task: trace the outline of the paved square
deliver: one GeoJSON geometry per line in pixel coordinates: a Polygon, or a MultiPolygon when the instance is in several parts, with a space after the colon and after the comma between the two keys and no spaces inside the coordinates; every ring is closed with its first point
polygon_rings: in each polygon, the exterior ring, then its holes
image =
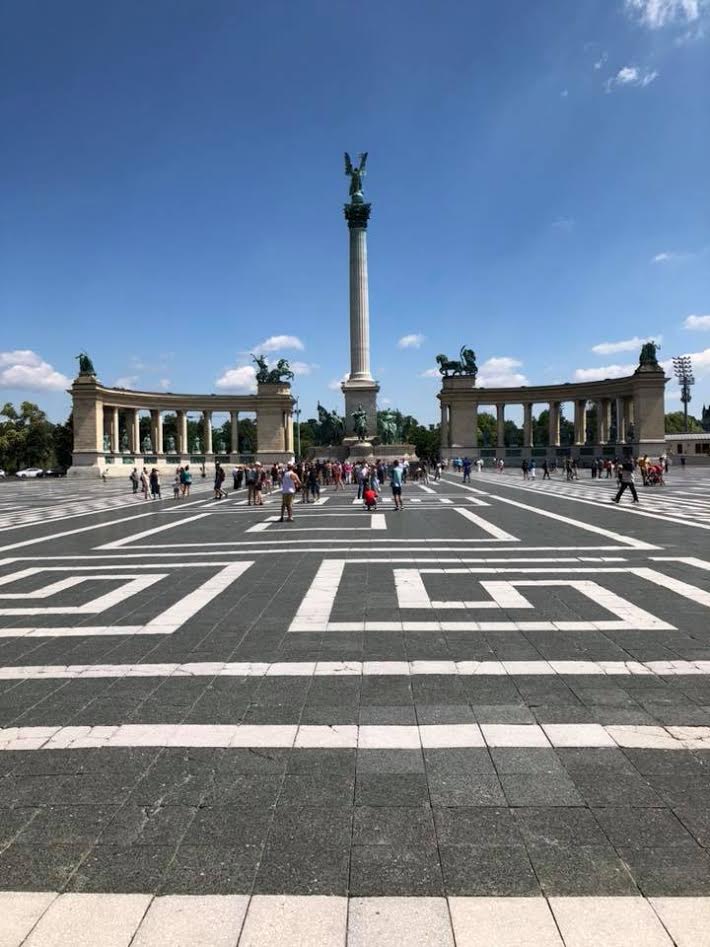
{"type": "Polygon", "coordinates": [[[518,473],[478,475],[470,486],[451,476],[427,486],[405,485],[403,512],[383,501],[375,514],[365,512],[352,491],[325,491],[313,506],[295,505],[295,523],[278,523],[276,496],[262,508],[246,507],[243,491],[217,502],[199,484],[189,501],[140,502],[112,484],[81,485],[2,484],[0,503],[0,940],[1,944],[375,945],[710,945],[710,478],[703,470],[674,473],[668,487],[644,490],[639,508],[611,506],[611,483],[523,482],[518,473]]]}

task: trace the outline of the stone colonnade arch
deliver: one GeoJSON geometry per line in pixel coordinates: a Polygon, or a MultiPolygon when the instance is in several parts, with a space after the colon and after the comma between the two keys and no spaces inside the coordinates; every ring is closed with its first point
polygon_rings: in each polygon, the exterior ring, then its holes
{"type": "Polygon", "coordinates": [[[472,376],[447,376],[442,379],[442,387],[437,396],[441,406],[441,456],[447,458],[460,456],[510,458],[546,457],[550,459],[567,456],[578,458],[630,454],[659,455],[665,451],[664,388],[667,380],[661,367],[642,366],[632,375],[615,379],[554,385],[496,388],[476,387],[472,376]],[[505,409],[507,405],[523,405],[523,442],[520,448],[507,448],[505,442],[505,409]],[[484,446],[478,443],[477,435],[479,406],[494,406],[496,413],[496,443],[484,446]],[[539,403],[547,405],[549,412],[548,445],[535,445],[533,441],[533,406],[539,403]],[[567,402],[574,405],[574,434],[572,445],[562,446],[560,436],[560,407],[567,402]],[[596,405],[596,436],[590,443],[587,438],[586,414],[589,401],[596,405]]]}
{"type": "Polygon", "coordinates": [[[256,414],[257,447],[253,458],[263,463],[284,462],[293,459],[293,406],[295,402],[288,383],[258,384],[256,393],[248,395],[180,394],[169,392],[149,392],[106,387],[93,375],[85,373],[77,376],[69,392],[72,398],[74,435],[71,475],[104,473],[124,475],[126,466],[152,466],[173,469],[178,465],[188,463],[207,468],[213,467],[216,462],[239,463],[239,413],[256,414]],[[215,453],[212,419],[214,413],[228,413],[230,418],[230,438],[223,453],[215,453]],[[198,412],[201,418],[200,433],[188,443],[188,413],[198,412]],[[163,412],[175,413],[177,435],[164,438],[163,412]],[[140,413],[150,412],[150,436],[140,437],[140,413]]]}

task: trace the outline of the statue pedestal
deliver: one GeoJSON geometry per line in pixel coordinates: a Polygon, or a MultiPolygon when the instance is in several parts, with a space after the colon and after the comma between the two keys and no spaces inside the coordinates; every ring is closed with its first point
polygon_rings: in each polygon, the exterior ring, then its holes
{"type": "Polygon", "coordinates": [[[375,457],[372,444],[367,440],[361,440],[346,438],[343,443],[349,447],[348,455],[348,459],[354,462],[359,461],[374,461],[375,457]]]}

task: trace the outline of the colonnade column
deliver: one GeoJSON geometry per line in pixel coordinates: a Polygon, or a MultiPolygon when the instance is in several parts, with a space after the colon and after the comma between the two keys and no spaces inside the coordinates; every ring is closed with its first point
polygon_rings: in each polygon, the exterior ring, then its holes
{"type": "Polygon", "coordinates": [[[158,408],[151,410],[151,438],[153,449],[156,454],[163,454],[163,426],[162,413],[158,408]]]}
{"type": "Polygon", "coordinates": [[[212,411],[205,411],[203,414],[204,449],[204,454],[213,454],[212,435],[212,411]]]}
{"type": "Polygon", "coordinates": [[[550,402],[548,407],[549,411],[549,433],[548,444],[551,448],[560,446],[560,402],[550,402]]]}
{"type": "Polygon", "coordinates": [[[505,404],[496,404],[497,420],[497,448],[505,448],[505,404]]]}
{"type": "Polygon", "coordinates": [[[472,406],[472,423],[471,442],[474,448],[478,448],[478,404],[475,402],[472,406]]]}
{"type": "Polygon", "coordinates": [[[523,448],[531,448],[534,446],[533,439],[532,414],[533,404],[529,402],[523,403],[523,448]]]}
{"type": "Polygon", "coordinates": [[[626,438],[625,398],[621,397],[616,397],[616,443],[624,443],[626,438]]]}
{"type": "Polygon", "coordinates": [[[586,427],[585,423],[586,417],[586,400],[581,400],[577,399],[574,403],[575,410],[574,417],[574,440],[575,446],[583,446],[586,440],[586,427]]]}
{"type": "Polygon", "coordinates": [[[442,452],[449,447],[449,412],[448,405],[442,402],[441,405],[440,433],[440,449],[442,452]]]}
{"type": "Polygon", "coordinates": [[[120,449],[119,418],[119,407],[112,407],[111,430],[111,451],[114,453],[119,453],[120,449]]]}
{"type": "Polygon", "coordinates": [[[179,454],[184,454],[188,453],[187,434],[187,415],[185,410],[177,410],[176,415],[177,443],[177,449],[179,454]]]}
{"type": "Polygon", "coordinates": [[[141,452],[140,441],[140,413],[139,409],[134,409],[132,413],[131,430],[130,444],[132,453],[137,454],[141,452]]]}
{"type": "Polygon", "coordinates": [[[609,426],[608,422],[609,410],[609,399],[600,399],[597,403],[597,442],[601,445],[608,443],[609,426]]]}
{"type": "Polygon", "coordinates": [[[237,411],[230,412],[231,426],[231,453],[235,454],[238,453],[238,436],[239,420],[238,418],[239,412],[237,411]]]}

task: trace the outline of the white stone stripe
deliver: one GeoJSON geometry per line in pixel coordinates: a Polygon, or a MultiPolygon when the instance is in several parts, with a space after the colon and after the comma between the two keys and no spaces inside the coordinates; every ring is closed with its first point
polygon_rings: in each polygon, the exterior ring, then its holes
{"type": "Polygon", "coordinates": [[[134,677],[210,677],[215,676],[238,677],[288,676],[306,677],[317,676],[415,676],[419,675],[500,676],[673,676],[710,675],[710,661],[577,661],[569,660],[553,661],[477,661],[473,660],[457,661],[414,660],[410,661],[362,661],[256,662],[220,662],[69,665],[0,666],[0,680],[84,679],[134,677]]]}
{"type": "Polygon", "coordinates": [[[3,947],[57,947],[63,945],[95,944],[104,947],[172,947],[178,943],[195,947],[314,947],[391,947],[396,944],[415,944],[419,947],[548,947],[639,947],[710,947],[710,897],[587,896],[583,897],[376,897],[354,898],[312,895],[179,895],[31,892],[0,892],[3,947]]]}
{"type": "Polygon", "coordinates": [[[205,513],[198,513],[187,517],[178,521],[174,521],[157,526],[99,546],[94,548],[101,550],[108,550],[117,549],[127,545],[131,545],[148,537],[167,530],[192,523],[209,515],[205,513]]]}
{"type": "MultiPolygon", "coordinates": [[[[59,637],[116,635],[116,636],[157,634],[166,635],[172,634],[240,576],[253,564],[253,560],[232,563],[226,566],[196,589],[185,596],[154,619],[143,625],[119,625],[56,627],[28,627],[0,628],[0,638],[13,637],[59,637]]],[[[153,577],[154,581],[164,576],[153,577]]]]}
{"type": "Polygon", "coordinates": [[[519,539],[474,513],[470,510],[459,507],[454,507],[455,511],[469,521],[473,523],[489,535],[498,540],[513,542],[518,542],[519,539]]]}
{"type": "Polygon", "coordinates": [[[381,725],[348,725],[150,724],[14,727],[0,729],[0,751],[137,747],[208,747],[231,748],[240,747],[402,749],[467,747],[620,747],[668,750],[710,749],[710,726],[670,726],[574,724],[517,724],[381,725]]]}

